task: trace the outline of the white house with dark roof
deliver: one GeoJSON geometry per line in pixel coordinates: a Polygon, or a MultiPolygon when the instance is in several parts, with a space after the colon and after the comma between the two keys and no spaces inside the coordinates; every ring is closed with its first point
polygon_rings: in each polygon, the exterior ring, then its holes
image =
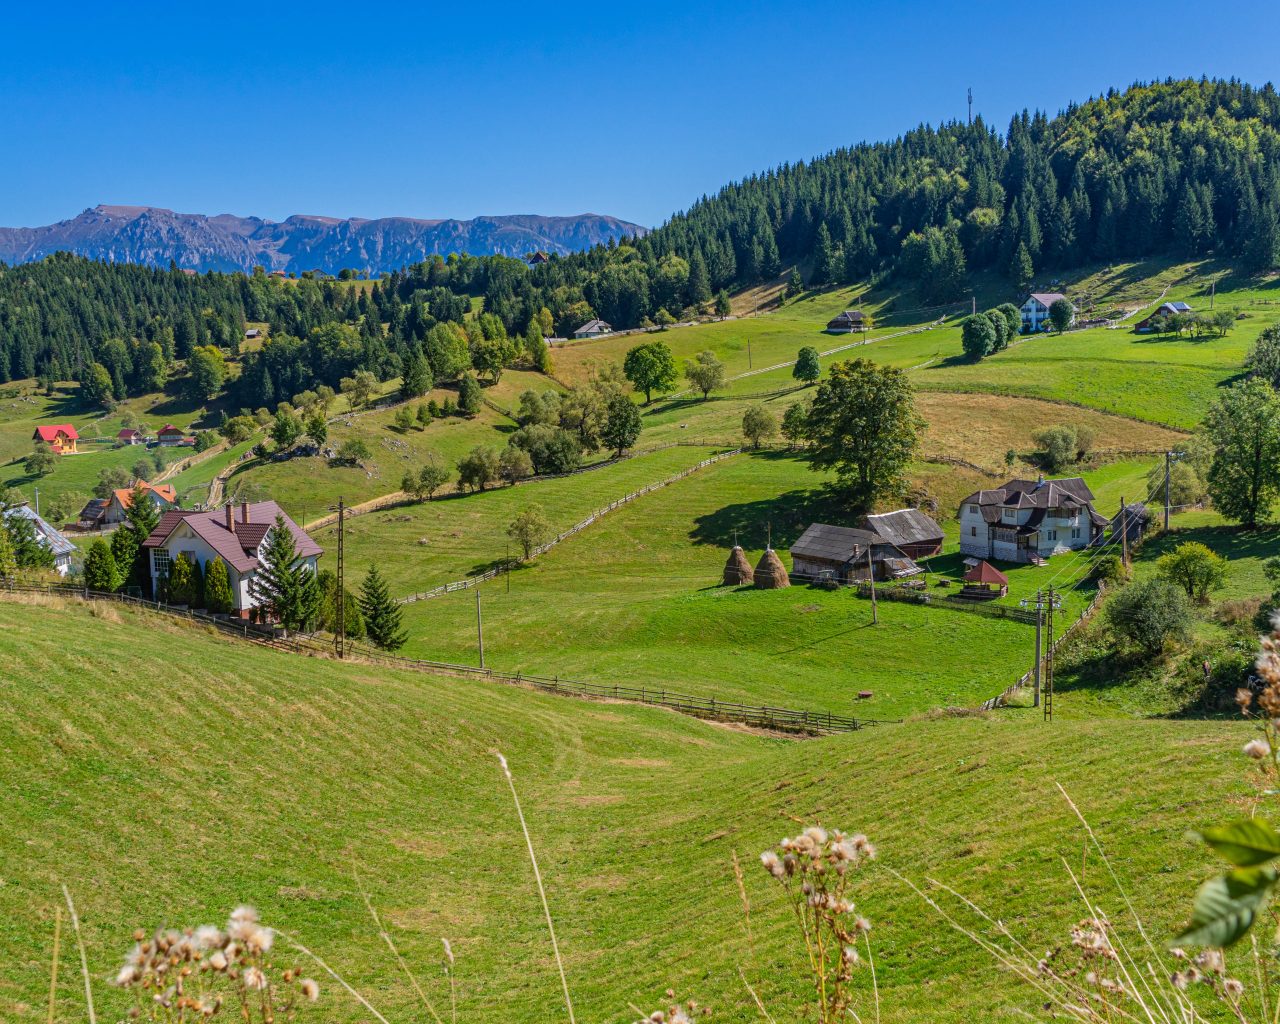
{"type": "Polygon", "coordinates": [[[76,549],[74,545],[60,532],[50,524],[27,504],[23,503],[6,508],[0,514],[6,519],[13,517],[26,518],[32,522],[36,541],[42,546],[50,550],[54,560],[54,570],[61,576],[67,575],[72,566],[72,557],[76,549]]]}
{"type": "Polygon", "coordinates": [[[1055,555],[1087,547],[1101,540],[1109,520],[1093,509],[1094,496],[1083,480],[1077,477],[1052,480],[1012,480],[998,488],[978,491],[965,498],[959,509],[961,554],[978,558],[1023,563],[1046,560],[1055,555]]]}
{"type": "MultiPolygon", "coordinates": [[[[1029,294],[1019,308],[1024,332],[1033,333],[1046,329],[1049,325],[1049,309],[1055,301],[1067,299],[1064,294],[1056,292],[1029,294]]],[[[1074,322],[1074,308],[1071,321],[1074,322]]]]}
{"type": "Polygon", "coordinates": [[[573,332],[574,339],[587,339],[601,337],[612,332],[611,324],[599,319],[591,319],[573,332]]]}
{"type": "Polygon", "coordinates": [[[173,561],[184,553],[207,573],[208,564],[220,557],[226,565],[232,590],[234,614],[244,618],[259,603],[251,593],[250,584],[260,566],[265,543],[278,515],[292,533],[300,561],[314,572],[323,549],[288,516],[274,500],[252,503],[228,504],[221,509],[200,512],[171,509],[163,514],[155,529],[141,545],[148,550],[153,593],[159,593],[160,584],[167,578],[173,561]]]}

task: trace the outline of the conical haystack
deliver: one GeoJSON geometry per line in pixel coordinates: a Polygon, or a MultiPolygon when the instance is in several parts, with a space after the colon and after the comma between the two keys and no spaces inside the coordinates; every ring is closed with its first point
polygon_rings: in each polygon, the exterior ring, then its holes
{"type": "Polygon", "coordinates": [[[724,567],[723,578],[723,585],[730,586],[750,585],[753,581],[753,570],[741,546],[735,544],[724,567]]]}
{"type": "Polygon", "coordinates": [[[754,587],[762,589],[776,589],[790,586],[789,575],[782,562],[773,549],[769,547],[765,551],[756,567],[754,574],[754,587]]]}

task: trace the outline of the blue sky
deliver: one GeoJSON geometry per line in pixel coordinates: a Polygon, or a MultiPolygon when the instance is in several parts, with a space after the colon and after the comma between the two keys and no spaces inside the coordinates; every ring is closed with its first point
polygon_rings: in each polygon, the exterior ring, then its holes
{"type": "Polygon", "coordinates": [[[976,110],[1001,127],[1022,107],[1050,110],[1138,79],[1208,75],[1262,83],[1274,75],[1280,4],[1082,3],[1058,9],[1015,3],[677,3],[363,4],[317,2],[284,4],[30,4],[6,11],[0,32],[0,225],[31,226],[69,217],[98,202],[159,205],[188,212],[254,214],[275,219],[290,215],[462,217],[506,213],[607,213],[651,225],[733,178],[854,142],[890,137],[918,124],[965,116],[965,87],[973,86],[976,110]]]}

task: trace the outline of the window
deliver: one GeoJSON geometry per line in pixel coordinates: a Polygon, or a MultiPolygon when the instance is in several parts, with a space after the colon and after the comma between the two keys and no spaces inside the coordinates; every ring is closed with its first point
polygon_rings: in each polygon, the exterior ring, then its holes
{"type": "Polygon", "coordinates": [[[975,504],[970,504],[968,507],[968,511],[975,514],[979,512],[979,506],[975,504]]]}
{"type": "Polygon", "coordinates": [[[1045,539],[1049,541],[1056,541],[1057,537],[1057,530],[1047,530],[1045,534],[1045,539]]]}
{"type": "Polygon", "coordinates": [[[1081,535],[1081,530],[1078,528],[1072,528],[1072,540],[1080,539],[1081,535]]]}
{"type": "Polygon", "coordinates": [[[1007,521],[1015,521],[1017,513],[1016,509],[1010,508],[1006,508],[1002,510],[1002,518],[1007,521]]]}
{"type": "Polygon", "coordinates": [[[161,578],[167,578],[170,571],[170,557],[168,551],[162,548],[157,548],[153,550],[153,564],[155,575],[161,578]]]}
{"type": "Polygon", "coordinates": [[[977,537],[977,530],[976,526],[970,526],[970,537],[977,537]]]}

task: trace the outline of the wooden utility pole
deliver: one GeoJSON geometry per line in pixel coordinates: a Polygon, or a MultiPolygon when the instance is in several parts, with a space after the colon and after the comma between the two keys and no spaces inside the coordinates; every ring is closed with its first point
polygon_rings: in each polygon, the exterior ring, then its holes
{"type": "Polygon", "coordinates": [[[1054,678],[1054,622],[1055,596],[1052,586],[1048,590],[1047,623],[1047,632],[1045,654],[1045,684],[1043,710],[1044,721],[1048,722],[1052,720],[1053,710],[1054,678]]]}
{"type": "Polygon", "coordinates": [[[878,624],[878,613],[877,600],[875,588],[874,571],[871,550],[871,545],[867,545],[868,580],[871,596],[872,618],[872,625],[878,624]]]}
{"type": "Polygon", "coordinates": [[[485,661],[481,604],[480,584],[475,585],[477,631],[478,635],[479,661],[481,670],[485,668],[485,661]]]}
{"type": "Polygon", "coordinates": [[[1172,452],[1166,450],[1165,457],[1165,469],[1164,490],[1165,494],[1164,509],[1164,529],[1167,534],[1170,526],[1170,477],[1172,452]]]}
{"type": "Polygon", "coordinates": [[[344,539],[345,505],[340,495],[337,510],[337,575],[335,602],[336,620],[335,651],[337,658],[343,659],[345,654],[345,600],[344,577],[344,539]]]}
{"type": "Polygon", "coordinates": [[[505,573],[506,579],[506,593],[510,594],[510,576],[511,572],[510,547],[509,540],[506,546],[506,569],[505,573]]]}
{"type": "Polygon", "coordinates": [[[751,345],[749,337],[747,340],[748,361],[749,365],[749,371],[752,367],[752,360],[751,345]]]}
{"type": "Polygon", "coordinates": [[[1040,707],[1041,697],[1042,634],[1044,615],[1044,598],[1043,591],[1038,591],[1036,597],[1036,631],[1033,692],[1033,707],[1040,707]]]}
{"type": "Polygon", "coordinates": [[[1127,505],[1123,496],[1121,496],[1121,504],[1120,517],[1122,540],[1122,553],[1123,563],[1125,567],[1129,566],[1128,536],[1127,525],[1127,505]]]}

